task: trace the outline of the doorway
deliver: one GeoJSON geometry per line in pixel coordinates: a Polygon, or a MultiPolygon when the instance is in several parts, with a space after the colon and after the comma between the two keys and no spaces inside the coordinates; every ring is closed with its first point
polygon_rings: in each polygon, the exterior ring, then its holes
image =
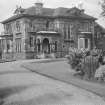
{"type": "Polygon", "coordinates": [[[43,41],[43,46],[42,44],[43,51],[44,53],[49,54],[50,52],[50,48],[49,39],[47,38],[46,37],[43,41]]]}

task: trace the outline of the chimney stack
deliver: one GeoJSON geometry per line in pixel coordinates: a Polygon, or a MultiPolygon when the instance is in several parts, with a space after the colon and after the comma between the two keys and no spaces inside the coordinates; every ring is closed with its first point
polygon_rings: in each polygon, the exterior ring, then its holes
{"type": "Polygon", "coordinates": [[[43,5],[42,0],[37,0],[35,4],[36,11],[37,12],[35,13],[40,15],[42,12],[43,5]]]}

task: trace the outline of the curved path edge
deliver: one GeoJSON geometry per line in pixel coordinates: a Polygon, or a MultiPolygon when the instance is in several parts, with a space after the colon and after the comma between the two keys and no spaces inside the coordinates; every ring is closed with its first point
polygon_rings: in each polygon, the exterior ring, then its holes
{"type": "MultiPolygon", "coordinates": [[[[70,75],[69,79],[66,79],[66,75],[64,74],[63,78],[58,76],[54,76],[53,74],[49,72],[49,73],[44,72],[44,70],[40,70],[33,68],[31,62],[29,63],[25,63],[21,65],[22,67],[28,70],[30,70],[30,71],[46,77],[51,79],[55,80],[69,84],[71,84],[82,89],[86,89],[85,90],[93,93],[101,97],[105,100],[105,85],[102,85],[97,83],[93,83],[83,80],[75,78],[73,75],[70,75]]],[[[64,59],[62,60],[53,60],[55,61],[52,60],[53,63],[56,61],[56,62],[63,61],[64,63],[64,59]]],[[[44,61],[41,61],[41,64],[43,62],[44,64],[44,61]]],[[[38,62],[33,62],[36,63],[38,62]]],[[[39,61],[38,63],[40,63],[39,61]]]]}

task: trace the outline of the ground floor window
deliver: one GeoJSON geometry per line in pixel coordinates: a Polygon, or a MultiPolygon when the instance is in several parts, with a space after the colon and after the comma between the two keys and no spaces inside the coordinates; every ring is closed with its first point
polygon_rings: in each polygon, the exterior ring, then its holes
{"type": "Polygon", "coordinates": [[[88,38],[79,38],[78,41],[78,48],[80,49],[84,48],[82,49],[90,49],[90,39],[88,38]]]}
{"type": "Polygon", "coordinates": [[[78,41],[78,47],[79,49],[84,48],[84,38],[79,38],[78,41]]]}
{"type": "Polygon", "coordinates": [[[2,48],[4,51],[5,49],[7,53],[12,52],[12,46],[13,42],[12,39],[5,39],[7,40],[3,40],[2,44],[2,48]],[[6,47],[4,46],[6,43],[6,47]]]}
{"type": "Polygon", "coordinates": [[[10,42],[11,41],[7,40],[7,54],[9,52],[10,48],[10,42]]]}
{"type": "Polygon", "coordinates": [[[89,43],[89,39],[85,38],[85,48],[88,48],[89,44],[88,41],[89,43]]]}
{"type": "Polygon", "coordinates": [[[21,38],[17,38],[16,40],[15,38],[16,46],[16,52],[19,53],[21,52],[21,38]]]}
{"type": "Polygon", "coordinates": [[[30,37],[29,40],[30,47],[33,47],[34,45],[34,38],[32,37],[30,37]]]}

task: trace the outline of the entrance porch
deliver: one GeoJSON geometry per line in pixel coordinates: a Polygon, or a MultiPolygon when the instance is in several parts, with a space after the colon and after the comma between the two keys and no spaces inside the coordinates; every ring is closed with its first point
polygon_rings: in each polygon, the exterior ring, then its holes
{"type": "Polygon", "coordinates": [[[36,46],[37,56],[43,58],[48,58],[51,57],[49,58],[56,57],[56,55],[55,55],[58,49],[59,35],[58,33],[54,32],[39,32],[37,33],[36,42],[36,46]]]}

